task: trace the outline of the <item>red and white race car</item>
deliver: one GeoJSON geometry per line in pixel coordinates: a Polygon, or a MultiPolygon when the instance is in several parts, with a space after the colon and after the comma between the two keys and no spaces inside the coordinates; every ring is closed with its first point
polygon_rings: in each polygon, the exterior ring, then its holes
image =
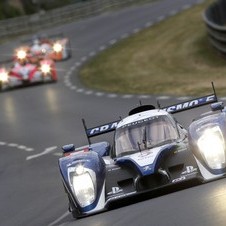
{"type": "Polygon", "coordinates": [[[55,64],[53,60],[49,59],[44,59],[39,62],[35,64],[25,61],[16,61],[12,67],[8,69],[3,67],[4,68],[0,68],[0,91],[18,86],[29,85],[36,83],[55,82],[57,81],[57,74],[55,64]]]}
{"type": "Polygon", "coordinates": [[[71,57],[71,50],[70,43],[68,38],[51,38],[53,39],[46,37],[38,37],[33,39],[31,43],[25,46],[23,46],[15,50],[15,53],[14,58],[21,54],[21,50],[25,51],[28,56],[31,57],[46,57],[51,59],[55,61],[59,61],[67,59],[71,57]]]}

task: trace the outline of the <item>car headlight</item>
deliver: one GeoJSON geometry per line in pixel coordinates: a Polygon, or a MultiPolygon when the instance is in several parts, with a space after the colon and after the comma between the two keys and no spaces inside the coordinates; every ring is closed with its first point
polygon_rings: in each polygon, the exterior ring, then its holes
{"type": "Polygon", "coordinates": [[[50,73],[51,69],[51,68],[49,64],[42,64],[41,67],[41,71],[45,74],[46,74],[50,73]]]}
{"type": "Polygon", "coordinates": [[[63,48],[61,44],[59,43],[55,43],[53,46],[53,50],[58,53],[62,51],[63,48]]]}
{"type": "Polygon", "coordinates": [[[26,51],[22,50],[18,50],[17,53],[17,58],[20,59],[25,59],[26,57],[26,51]]]}
{"type": "Polygon", "coordinates": [[[4,82],[8,81],[8,73],[5,71],[1,71],[0,74],[0,81],[4,82]]]}
{"type": "Polygon", "coordinates": [[[225,144],[223,135],[218,125],[214,127],[205,129],[203,133],[198,140],[197,144],[202,155],[208,166],[213,169],[221,169],[225,167],[226,166],[225,153],[225,144]]]}
{"type": "Polygon", "coordinates": [[[93,180],[95,178],[94,174],[96,174],[91,170],[86,168],[82,165],[78,165],[78,166],[71,168],[68,169],[70,183],[71,187],[80,206],[83,207],[87,206],[93,203],[95,199],[95,185],[93,180]]]}

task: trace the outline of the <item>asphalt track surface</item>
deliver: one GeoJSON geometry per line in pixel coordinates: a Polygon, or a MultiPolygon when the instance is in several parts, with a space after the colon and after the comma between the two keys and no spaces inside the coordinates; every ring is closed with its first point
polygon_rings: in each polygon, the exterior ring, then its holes
{"type": "MultiPolygon", "coordinates": [[[[72,142],[77,146],[83,145],[87,143],[81,119],[85,118],[87,123],[90,127],[114,120],[127,115],[129,109],[138,105],[140,99],[145,104],[151,103],[155,105],[157,97],[163,105],[180,102],[185,97],[171,97],[147,95],[140,95],[136,96],[128,94],[122,95],[104,93],[93,90],[88,90],[80,84],[78,77],[79,67],[90,58],[119,41],[151,25],[188,8],[197,3],[197,0],[162,0],[155,3],[139,7],[134,7],[104,14],[65,25],[43,32],[53,34],[61,31],[70,38],[73,50],[73,56],[70,60],[57,63],[59,74],[59,81],[55,84],[41,85],[0,93],[0,226],[53,226],[57,225],[70,226],[85,226],[89,225],[96,226],[105,226],[109,225],[120,226],[154,225],[164,226],[197,225],[201,226],[226,225],[226,183],[224,179],[159,196],[122,206],[109,211],[82,219],[74,220],[67,210],[67,199],[63,189],[58,168],[58,159],[61,152],[61,146],[72,142]]],[[[181,113],[176,116],[180,122],[186,126],[190,123],[195,114],[199,113],[205,109],[199,109],[185,113],[181,113]]],[[[1,45],[1,58],[5,57],[19,44],[18,40],[1,45]]]]}

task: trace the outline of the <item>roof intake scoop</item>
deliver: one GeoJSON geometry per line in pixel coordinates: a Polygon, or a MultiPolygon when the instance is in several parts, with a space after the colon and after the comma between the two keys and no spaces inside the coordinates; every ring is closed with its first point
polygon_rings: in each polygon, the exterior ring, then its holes
{"type": "Polygon", "coordinates": [[[129,111],[129,115],[131,115],[141,112],[149,110],[151,110],[155,109],[155,106],[151,105],[142,105],[140,106],[135,108],[129,111]]]}

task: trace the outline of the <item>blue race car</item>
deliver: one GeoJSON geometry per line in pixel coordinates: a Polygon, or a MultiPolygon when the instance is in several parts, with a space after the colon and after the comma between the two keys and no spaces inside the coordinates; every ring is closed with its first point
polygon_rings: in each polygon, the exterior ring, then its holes
{"type": "Polygon", "coordinates": [[[130,111],[129,116],[117,121],[93,128],[87,128],[83,119],[84,126],[88,140],[88,145],[77,148],[72,144],[63,146],[63,156],[59,160],[59,166],[62,177],[63,184],[69,200],[69,210],[75,219],[106,210],[115,202],[130,199],[141,194],[152,193],[169,187],[172,188],[185,184],[192,184],[193,181],[200,183],[206,182],[224,176],[226,172],[226,148],[225,144],[226,132],[226,110],[221,102],[218,102],[215,90],[213,94],[163,108],[156,109],[151,105],[142,105],[130,111]],[[174,119],[173,114],[182,111],[201,106],[210,103],[211,111],[201,115],[191,123],[187,130],[185,129],[174,119]],[[114,130],[114,140],[112,145],[105,141],[91,144],[91,138],[114,130]]]}

